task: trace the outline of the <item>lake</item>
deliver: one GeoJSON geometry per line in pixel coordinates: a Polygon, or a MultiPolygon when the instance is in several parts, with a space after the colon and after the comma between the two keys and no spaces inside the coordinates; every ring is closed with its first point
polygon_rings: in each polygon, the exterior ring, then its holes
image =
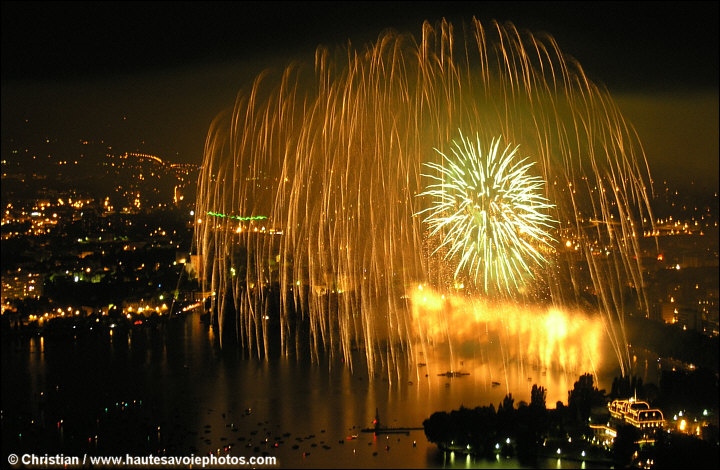
{"type": "MultiPolygon", "coordinates": [[[[418,429],[433,412],[493,404],[497,406],[511,392],[516,402],[528,401],[533,383],[547,388],[547,408],[554,408],[557,400],[567,403],[567,394],[583,371],[562,372],[482,357],[469,357],[454,366],[430,351],[424,362],[409,364],[405,370],[380,371],[370,377],[359,354],[353,371],[339,360],[322,360],[315,364],[304,358],[255,359],[237,352],[219,351],[215,344],[213,330],[199,320],[198,314],[188,314],[154,330],[143,329],[77,338],[4,337],[2,347],[2,454],[29,452],[71,455],[162,455],[181,456],[222,455],[275,457],[276,468],[464,468],[469,467],[520,468],[514,459],[491,462],[439,452],[435,445],[428,442],[422,429],[385,435],[362,431],[372,427],[377,412],[382,426],[418,429]],[[454,368],[468,375],[450,376],[444,373],[454,368]]],[[[542,461],[543,468],[592,468],[591,464],[562,459],[542,461]]],[[[616,371],[611,368],[597,375],[599,388],[609,390],[616,371]]]]}

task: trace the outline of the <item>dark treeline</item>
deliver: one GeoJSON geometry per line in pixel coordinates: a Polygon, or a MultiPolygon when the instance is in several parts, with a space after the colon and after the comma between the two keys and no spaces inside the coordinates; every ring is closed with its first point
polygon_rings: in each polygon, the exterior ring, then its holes
{"type": "Polygon", "coordinates": [[[592,374],[583,374],[568,393],[567,406],[558,400],[554,409],[546,408],[546,389],[533,384],[530,403],[520,401],[516,407],[512,395],[508,394],[496,408],[493,404],[471,408],[463,407],[449,412],[437,411],[423,422],[426,438],[442,450],[468,454],[494,462],[497,454],[503,457],[515,457],[523,465],[534,466],[541,457],[557,457],[559,448],[562,456],[572,458],[584,451],[586,460],[606,463],[617,468],[632,466],[633,458],[654,459],[656,468],[671,468],[674,463],[692,458],[695,468],[718,468],[718,454],[717,439],[712,440],[713,444],[698,438],[659,433],[655,446],[644,446],[642,450],[637,442],[640,438],[638,429],[630,425],[617,426],[617,434],[612,449],[589,445],[594,435],[590,422],[605,424],[608,418],[607,402],[614,398],[626,398],[634,394],[643,400],[646,387],[655,395],[657,387],[643,385],[639,378],[616,378],[610,395],[594,386],[592,374]]]}

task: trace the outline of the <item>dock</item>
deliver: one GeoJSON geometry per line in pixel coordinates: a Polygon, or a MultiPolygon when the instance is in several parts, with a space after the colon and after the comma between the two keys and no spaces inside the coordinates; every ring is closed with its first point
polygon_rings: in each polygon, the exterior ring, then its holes
{"type": "Polygon", "coordinates": [[[373,433],[377,435],[386,434],[404,434],[409,435],[411,431],[424,430],[424,427],[388,427],[380,425],[379,411],[376,407],[376,413],[375,418],[373,421],[373,427],[365,428],[361,429],[361,432],[366,433],[373,433]]]}

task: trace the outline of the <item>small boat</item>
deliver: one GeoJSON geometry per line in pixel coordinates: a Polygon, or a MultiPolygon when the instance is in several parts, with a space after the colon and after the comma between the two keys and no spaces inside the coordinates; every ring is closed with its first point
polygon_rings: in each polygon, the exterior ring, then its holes
{"type": "Polygon", "coordinates": [[[438,374],[438,376],[455,377],[466,376],[471,374],[469,373],[453,371],[446,371],[448,372],[438,374]]]}
{"type": "Polygon", "coordinates": [[[495,387],[500,385],[500,382],[494,381],[492,381],[492,386],[495,387]]]}

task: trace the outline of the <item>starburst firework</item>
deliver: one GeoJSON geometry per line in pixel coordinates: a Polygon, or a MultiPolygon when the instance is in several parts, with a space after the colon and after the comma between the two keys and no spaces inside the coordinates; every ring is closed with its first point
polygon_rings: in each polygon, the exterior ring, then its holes
{"type": "Polygon", "coordinates": [[[545,212],[553,207],[543,195],[544,180],[528,172],[533,165],[527,158],[519,160],[515,158],[519,147],[500,149],[500,139],[493,139],[487,152],[483,151],[479,136],[475,145],[461,134],[459,142],[453,140],[452,158],[435,149],[444,158],[442,163],[425,163],[426,167],[435,170],[438,174],[422,174],[433,181],[421,195],[432,198],[432,205],[417,214],[427,214],[424,220],[430,228],[430,237],[441,234],[441,241],[433,253],[446,249],[444,258],[457,261],[455,278],[466,272],[474,282],[482,281],[483,290],[488,293],[494,290],[502,294],[511,294],[521,288],[532,275],[534,267],[544,265],[547,261],[540,250],[544,247],[551,248],[554,240],[548,231],[556,222],[545,212]]]}

